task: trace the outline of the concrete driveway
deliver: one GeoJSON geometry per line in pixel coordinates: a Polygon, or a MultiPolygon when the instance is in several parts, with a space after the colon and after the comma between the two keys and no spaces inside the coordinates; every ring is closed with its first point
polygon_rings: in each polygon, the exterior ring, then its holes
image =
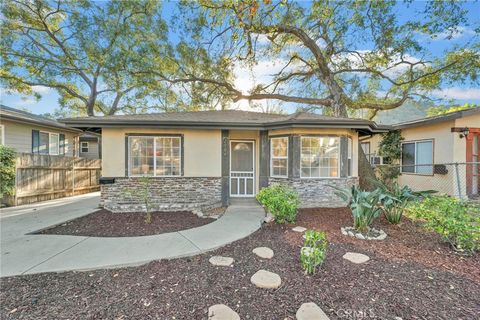
{"type": "Polygon", "coordinates": [[[97,209],[99,201],[99,193],[85,195],[45,202],[33,205],[5,209],[0,213],[1,251],[0,277],[25,274],[106,268],[122,266],[139,265],[155,260],[193,255],[212,250],[247,236],[260,228],[265,213],[262,207],[253,202],[240,202],[229,207],[224,215],[215,222],[196,228],[183,231],[150,236],[109,238],[59,235],[28,234],[90,213],[97,209]]]}

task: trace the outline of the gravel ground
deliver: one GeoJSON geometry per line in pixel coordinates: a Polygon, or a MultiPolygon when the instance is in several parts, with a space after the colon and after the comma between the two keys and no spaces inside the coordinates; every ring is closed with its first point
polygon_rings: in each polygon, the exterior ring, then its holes
{"type": "Polygon", "coordinates": [[[114,213],[103,209],[93,213],[41,231],[39,234],[73,235],[82,236],[109,237],[123,237],[152,235],[183,230],[201,226],[216,221],[213,218],[199,217],[191,212],[152,212],[152,219],[151,223],[145,223],[145,212],[123,213],[114,213]]]}
{"type": "Polygon", "coordinates": [[[333,319],[393,319],[399,317],[405,319],[480,319],[480,284],[479,277],[480,259],[478,254],[472,257],[460,257],[453,254],[435,235],[427,233],[414,224],[407,221],[399,227],[393,227],[380,220],[376,226],[386,231],[389,237],[383,242],[369,242],[342,236],[339,227],[351,224],[349,212],[345,209],[302,210],[296,224],[326,231],[330,243],[325,263],[315,276],[305,276],[299,262],[299,251],[303,241],[300,233],[291,232],[291,226],[270,224],[246,238],[218,250],[194,257],[153,262],[140,267],[80,272],[29,275],[2,279],[2,289],[0,295],[0,317],[4,319],[206,319],[208,307],[222,302],[237,311],[242,319],[294,319],[296,311],[303,302],[315,302],[333,319]],[[257,289],[250,282],[250,277],[261,268],[279,274],[283,284],[276,290],[257,289]],[[213,255],[229,256],[235,259],[233,267],[213,267],[207,260],[213,255]],[[372,260],[358,266],[341,257],[347,252],[358,252],[368,255],[372,260]],[[268,246],[274,250],[275,256],[270,260],[261,260],[250,251],[257,246],[268,246]]]}

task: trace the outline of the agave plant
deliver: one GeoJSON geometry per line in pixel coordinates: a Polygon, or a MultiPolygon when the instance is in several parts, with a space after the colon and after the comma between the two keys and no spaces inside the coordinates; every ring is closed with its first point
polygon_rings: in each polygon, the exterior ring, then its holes
{"type": "Polygon", "coordinates": [[[391,224],[397,224],[400,222],[406,207],[410,202],[427,197],[436,192],[432,190],[418,191],[414,191],[408,186],[401,186],[396,182],[389,185],[384,184],[378,181],[372,181],[375,186],[376,186],[379,193],[379,200],[386,218],[391,224]]]}
{"type": "Polygon", "coordinates": [[[335,193],[345,201],[347,201],[352,212],[354,227],[356,230],[362,233],[366,233],[373,222],[381,213],[381,209],[378,205],[380,192],[377,190],[371,192],[362,190],[357,186],[355,185],[350,188],[339,188],[335,186],[330,186],[337,190],[335,193]]]}

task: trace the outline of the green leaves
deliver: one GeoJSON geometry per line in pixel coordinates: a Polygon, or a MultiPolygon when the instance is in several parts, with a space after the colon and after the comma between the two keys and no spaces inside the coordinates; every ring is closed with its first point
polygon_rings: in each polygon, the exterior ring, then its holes
{"type": "Polygon", "coordinates": [[[3,146],[5,145],[0,145],[0,196],[3,197],[3,195],[14,195],[15,193],[16,164],[16,154],[15,150],[9,147],[3,146]]]}
{"type": "Polygon", "coordinates": [[[416,202],[409,206],[407,212],[409,217],[413,219],[418,219],[424,222],[424,227],[441,235],[444,240],[450,244],[453,249],[459,252],[467,254],[472,254],[476,251],[480,250],[480,207],[446,196],[439,196],[435,197],[427,198],[422,201],[416,202]]]}
{"type": "Polygon", "coordinates": [[[294,190],[284,185],[278,184],[274,184],[274,185],[261,189],[256,197],[259,202],[267,208],[274,217],[275,221],[276,222],[281,224],[286,222],[291,223],[295,222],[298,206],[300,202],[298,195],[294,190]]]}
{"type": "Polygon", "coordinates": [[[328,243],[324,232],[320,232],[313,230],[307,230],[305,233],[305,240],[300,252],[300,258],[302,266],[306,274],[314,274],[316,270],[324,261],[326,257],[326,252],[328,247],[328,243]]]}
{"type": "Polygon", "coordinates": [[[345,201],[349,201],[349,206],[352,212],[353,220],[355,229],[362,233],[366,233],[373,222],[381,213],[381,208],[377,205],[379,204],[380,192],[378,189],[371,192],[361,190],[358,186],[354,185],[350,188],[340,188],[331,185],[329,186],[337,190],[335,193],[345,201]]]}

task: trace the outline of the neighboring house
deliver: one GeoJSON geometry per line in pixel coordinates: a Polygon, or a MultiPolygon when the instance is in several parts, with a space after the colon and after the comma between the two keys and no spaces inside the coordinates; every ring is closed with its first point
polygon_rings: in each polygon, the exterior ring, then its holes
{"type": "MultiPolygon", "coordinates": [[[[480,108],[474,108],[392,125],[393,129],[400,130],[405,140],[402,145],[401,174],[398,180],[402,184],[407,184],[416,189],[435,189],[453,196],[478,196],[480,187],[479,171],[480,129],[480,108]]],[[[379,134],[368,138],[361,139],[361,146],[372,164],[377,164],[389,163],[378,155],[378,144],[382,138],[379,134]]]]}
{"type": "Polygon", "coordinates": [[[134,193],[124,191],[139,189],[142,184],[137,177],[146,176],[154,177],[150,187],[154,196],[152,200],[157,209],[182,209],[196,207],[205,208],[228,204],[231,197],[254,197],[260,189],[274,183],[288,184],[299,192],[303,207],[322,206],[334,206],[343,204],[329,185],[346,187],[358,182],[358,137],[388,131],[385,127],[378,126],[373,122],[365,120],[329,117],[303,112],[290,115],[282,115],[230,110],[226,111],[211,111],[109,116],[62,119],[67,125],[101,133],[102,149],[102,203],[106,209],[117,211],[130,211],[139,210],[143,204],[140,198],[134,193]]]}
{"type": "Polygon", "coordinates": [[[88,134],[84,134],[79,137],[79,156],[82,157],[90,159],[97,159],[101,158],[100,137],[100,135],[89,133],[88,134]]]}
{"type": "Polygon", "coordinates": [[[0,108],[0,142],[4,145],[14,148],[17,152],[53,155],[61,155],[72,156],[76,155],[75,144],[75,140],[82,132],[81,130],[69,127],[62,123],[38,115],[1,105],[0,108]]]}

